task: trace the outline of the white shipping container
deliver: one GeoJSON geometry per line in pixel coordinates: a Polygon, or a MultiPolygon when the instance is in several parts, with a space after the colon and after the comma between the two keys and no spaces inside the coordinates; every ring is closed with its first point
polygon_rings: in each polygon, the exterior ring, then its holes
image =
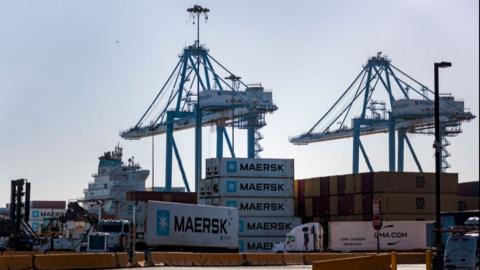
{"type": "Polygon", "coordinates": [[[294,179],[294,159],[276,159],[244,158],[214,158],[206,160],[206,177],[257,177],[280,178],[287,178],[294,179]]]}
{"type": "MultiPolygon", "coordinates": [[[[433,221],[384,221],[382,229],[379,234],[380,238],[380,250],[414,250],[427,248],[427,224],[433,221]]],[[[371,222],[329,222],[329,248],[334,251],[369,251],[377,249],[376,231],[374,230],[371,222]]]]}
{"type": "Polygon", "coordinates": [[[301,218],[297,217],[240,217],[239,228],[239,236],[280,236],[284,237],[288,233],[297,226],[301,224],[301,218]]]}
{"type": "Polygon", "coordinates": [[[257,198],[235,197],[210,197],[208,198],[203,198],[200,203],[201,204],[220,206],[234,207],[237,208],[241,217],[254,216],[259,216],[270,217],[274,216],[279,217],[290,217],[294,216],[294,198],[257,198]]]}
{"type": "Polygon", "coordinates": [[[264,253],[268,253],[272,252],[272,248],[275,243],[281,242],[285,241],[285,236],[281,237],[240,237],[239,240],[239,251],[242,252],[264,253]]]}
{"type": "Polygon", "coordinates": [[[33,221],[42,221],[46,218],[58,218],[66,213],[66,209],[45,209],[35,208],[31,208],[30,211],[30,220],[33,221]]]}
{"type": "Polygon", "coordinates": [[[201,186],[205,192],[200,196],[213,196],[258,197],[293,197],[294,193],[293,186],[293,179],[281,178],[241,178],[226,177],[222,178],[203,179],[201,185],[201,186]]]}
{"type": "Polygon", "coordinates": [[[151,247],[160,246],[177,246],[190,247],[213,248],[238,249],[238,228],[239,222],[237,209],[233,208],[196,205],[166,202],[148,201],[147,208],[145,240],[146,245],[151,247]]]}

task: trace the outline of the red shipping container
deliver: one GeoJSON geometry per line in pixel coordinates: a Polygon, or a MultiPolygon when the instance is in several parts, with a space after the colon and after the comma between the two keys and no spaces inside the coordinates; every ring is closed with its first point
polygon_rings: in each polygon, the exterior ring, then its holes
{"type": "Polygon", "coordinates": [[[138,192],[126,192],[126,199],[132,201],[150,201],[148,200],[157,201],[161,201],[181,203],[192,204],[197,204],[197,194],[194,192],[159,192],[143,191],[138,192]]]}
{"type": "Polygon", "coordinates": [[[346,183],[345,185],[346,177],[344,176],[338,176],[337,179],[338,179],[337,184],[337,192],[339,196],[345,194],[345,187],[346,183]]]}
{"type": "Polygon", "coordinates": [[[30,206],[31,208],[36,209],[66,209],[66,202],[64,201],[31,201],[30,206]]]}

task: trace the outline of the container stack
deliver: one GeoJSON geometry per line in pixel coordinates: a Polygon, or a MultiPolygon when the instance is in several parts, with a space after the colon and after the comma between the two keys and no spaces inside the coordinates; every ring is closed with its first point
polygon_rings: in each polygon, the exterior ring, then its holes
{"type": "Polygon", "coordinates": [[[285,240],[285,235],[292,229],[301,224],[301,219],[294,216],[294,164],[293,159],[259,159],[237,158],[206,159],[206,178],[201,181],[200,192],[199,204],[235,207],[239,209],[239,248],[241,252],[270,252],[275,242],[281,242],[285,240]]]}
{"type": "Polygon", "coordinates": [[[459,211],[478,210],[479,208],[479,196],[480,198],[479,189],[479,181],[475,181],[471,182],[467,182],[459,183],[458,195],[459,195],[459,202],[458,209],[459,211]]]}
{"type": "MultiPolygon", "coordinates": [[[[376,172],[305,179],[296,181],[295,186],[295,191],[297,199],[297,213],[304,218],[304,222],[313,220],[324,224],[330,221],[371,221],[373,200],[380,199],[382,220],[395,221],[435,220],[435,173],[389,172],[376,172]]],[[[458,174],[444,173],[441,179],[441,185],[442,211],[456,211],[458,207],[458,174]]]]}
{"type": "Polygon", "coordinates": [[[66,213],[66,201],[30,201],[30,212],[29,223],[33,230],[38,233],[42,230],[42,226],[46,225],[45,220],[51,218],[58,218],[66,213]]]}

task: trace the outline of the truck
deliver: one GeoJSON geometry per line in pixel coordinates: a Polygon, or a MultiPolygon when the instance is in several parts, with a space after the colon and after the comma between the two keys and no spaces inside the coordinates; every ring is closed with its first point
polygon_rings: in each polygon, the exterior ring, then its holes
{"type": "Polygon", "coordinates": [[[297,226],[287,233],[286,237],[284,242],[275,243],[272,249],[272,253],[299,252],[318,252],[323,250],[322,240],[323,230],[322,226],[319,223],[313,222],[297,226]]]}
{"type": "Polygon", "coordinates": [[[127,214],[131,216],[130,220],[135,220],[135,224],[131,224],[131,230],[132,236],[135,235],[135,243],[137,249],[145,249],[177,251],[238,251],[239,245],[238,233],[239,231],[239,218],[238,209],[231,207],[199,205],[156,201],[130,201],[127,214]]]}
{"type": "Polygon", "coordinates": [[[88,239],[87,251],[92,252],[105,252],[109,251],[116,252],[123,251],[127,250],[132,240],[131,237],[130,225],[130,221],[126,220],[100,220],[98,223],[98,230],[89,234],[88,239]]]}
{"type": "Polygon", "coordinates": [[[451,234],[448,238],[445,247],[443,266],[445,270],[454,269],[479,269],[479,257],[480,247],[478,246],[479,240],[479,220],[477,216],[476,218],[470,218],[466,221],[464,226],[458,226],[448,230],[451,234]]]}

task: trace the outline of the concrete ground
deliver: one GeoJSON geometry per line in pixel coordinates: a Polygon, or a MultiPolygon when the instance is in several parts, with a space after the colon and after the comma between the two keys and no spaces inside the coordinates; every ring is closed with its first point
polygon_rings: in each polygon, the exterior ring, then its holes
{"type": "MultiPolygon", "coordinates": [[[[237,267],[229,266],[228,269],[245,270],[261,270],[280,269],[278,268],[285,269],[295,269],[308,270],[312,269],[312,265],[291,265],[287,266],[239,266],[237,267]]],[[[137,270],[144,269],[167,270],[217,270],[226,268],[224,267],[173,267],[161,266],[163,267],[158,267],[136,268],[128,268],[131,269],[137,270]]],[[[413,264],[409,265],[405,264],[406,265],[398,265],[398,270],[424,270],[426,265],[417,264],[413,264]]]]}

